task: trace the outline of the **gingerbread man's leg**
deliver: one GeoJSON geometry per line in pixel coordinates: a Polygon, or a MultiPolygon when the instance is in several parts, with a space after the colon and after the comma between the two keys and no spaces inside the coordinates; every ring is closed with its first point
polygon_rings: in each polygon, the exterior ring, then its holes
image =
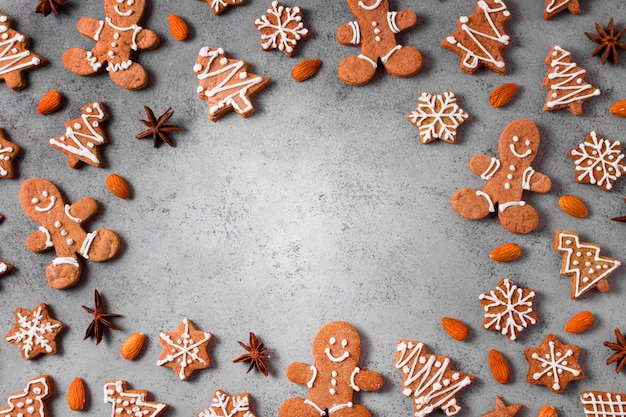
{"type": "Polygon", "coordinates": [[[522,201],[518,202],[512,202],[501,204],[499,205],[498,216],[502,227],[508,231],[518,234],[522,234],[530,232],[536,228],[538,224],[539,218],[537,211],[531,206],[522,201]]]}
{"type": "Polygon", "coordinates": [[[88,76],[98,74],[103,68],[103,61],[98,59],[92,52],[79,48],[71,48],[64,53],[62,59],[65,66],[71,71],[79,75],[88,76]]]}
{"type": "Polygon", "coordinates": [[[326,410],[317,410],[314,406],[307,403],[304,399],[298,398],[289,398],[284,402],[279,409],[279,417],[319,417],[325,415],[326,410]]]}
{"type": "MultiPolygon", "coordinates": [[[[126,68],[127,63],[119,64],[114,65],[110,63],[107,69],[113,82],[120,86],[129,90],[137,90],[146,87],[148,83],[148,75],[145,69],[140,64],[133,62],[126,68]]],[[[126,61],[129,63],[132,61],[126,61]]]]}
{"type": "Polygon", "coordinates": [[[451,198],[451,206],[460,215],[468,219],[475,220],[484,218],[491,212],[495,211],[493,202],[489,196],[485,193],[471,188],[465,188],[457,191],[451,198]]]}
{"type": "Polygon", "coordinates": [[[381,57],[381,60],[387,73],[397,77],[410,77],[418,73],[422,66],[422,55],[418,50],[412,47],[398,45],[383,57],[381,57]]]}
{"type": "Polygon", "coordinates": [[[82,268],[78,260],[75,256],[58,257],[51,262],[46,269],[46,277],[50,286],[56,289],[63,289],[71,287],[77,283],[82,273],[82,268]]]}
{"type": "Polygon", "coordinates": [[[361,54],[362,55],[348,57],[342,60],[338,68],[338,76],[344,83],[355,86],[359,86],[367,84],[372,80],[375,74],[377,65],[377,58],[373,59],[361,54]]]}
{"type": "Polygon", "coordinates": [[[114,232],[107,229],[100,229],[87,235],[80,251],[81,255],[87,259],[97,262],[103,262],[111,259],[116,255],[120,248],[120,237],[114,232]]]}
{"type": "Polygon", "coordinates": [[[371,415],[368,409],[361,405],[354,405],[350,407],[343,407],[336,410],[329,410],[329,417],[370,417],[371,415]]]}

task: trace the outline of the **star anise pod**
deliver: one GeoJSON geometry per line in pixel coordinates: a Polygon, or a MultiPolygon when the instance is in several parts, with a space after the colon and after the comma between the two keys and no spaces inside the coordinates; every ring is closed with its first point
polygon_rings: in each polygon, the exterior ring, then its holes
{"type": "Polygon", "coordinates": [[[95,296],[95,305],[93,309],[83,305],[82,307],[90,314],[94,316],[93,320],[89,325],[85,334],[84,339],[86,339],[93,335],[96,339],[96,344],[99,344],[102,340],[104,328],[108,328],[116,330],[121,330],[121,328],[112,323],[108,318],[121,317],[123,316],[119,314],[109,313],[103,312],[103,306],[100,294],[97,290],[94,290],[95,296]]]}
{"type": "Polygon", "coordinates": [[[52,12],[58,14],[62,7],[66,2],[68,0],[40,0],[36,8],[36,13],[41,13],[45,16],[47,16],[52,12]]]}
{"type": "Polygon", "coordinates": [[[585,32],[585,35],[591,40],[599,44],[599,45],[590,55],[594,57],[601,54],[601,62],[603,66],[611,55],[612,56],[614,65],[617,66],[619,65],[618,49],[626,50],[626,44],[618,40],[626,33],[626,29],[623,29],[616,33],[615,32],[614,21],[612,17],[606,30],[597,23],[595,25],[597,34],[585,32]]]}
{"type": "Polygon", "coordinates": [[[612,363],[617,362],[616,371],[618,374],[626,364],[626,339],[618,327],[615,330],[616,342],[611,342],[607,341],[603,344],[616,352],[606,361],[607,366],[612,363]]]}
{"type": "Polygon", "coordinates": [[[174,112],[170,107],[157,119],[155,116],[153,111],[148,107],[144,106],[148,119],[139,121],[149,128],[135,136],[137,139],[146,138],[152,135],[154,147],[158,147],[160,139],[171,147],[175,146],[174,142],[167,136],[166,132],[182,131],[184,128],[173,125],[167,125],[166,123],[172,116],[174,112]]]}
{"type": "Polygon", "coordinates": [[[254,333],[250,332],[249,337],[249,346],[240,341],[238,341],[241,347],[248,351],[233,361],[234,363],[245,362],[250,362],[250,365],[246,372],[247,373],[254,367],[265,376],[268,377],[268,370],[264,360],[270,358],[268,349],[264,347],[264,344],[260,342],[254,333]]]}

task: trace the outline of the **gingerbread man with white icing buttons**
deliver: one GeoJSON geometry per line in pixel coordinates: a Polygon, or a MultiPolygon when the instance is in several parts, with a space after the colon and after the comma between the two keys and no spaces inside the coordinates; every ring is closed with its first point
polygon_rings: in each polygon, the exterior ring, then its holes
{"type": "Polygon", "coordinates": [[[114,232],[107,229],[101,229],[88,233],[82,228],[82,223],[97,212],[98,203],[90,197],[85,197],[72,204],[66,204],[60,192],[55,185],[47,180],[39,178],[33,178],[25,181],[20,189],[20,201],[25,214],[34,221],[41,224],[38,230],[31,234],[26,240],[26,246],[33,252],[40,253],[51,249],[55,249],[57,256],[48,266],[46,270],[47,279],[50,286],[57,289],[63,289],[71,287],[79,280],[82,270],[78,255],[91,261],[100,262],[112,259],[120,249],[120,237],[114,232]]]}
{"type": "Polygon", "coordinates": [[[314,365],[295,362],[290,364],[287,369],[286,374],[291,381],[309,387],[309,393],[306,399],[298,398],[287,399],[281,406],[279,410],[279,417],[316,417],[330,415],[341,417],[369,417],[370,413],[364,406],[352,403],[354,391],[377,391],[383,386],[383,377],[378,372],[360,369],[358,365],[361,345],[358,333],[351,325],[342,321],[334,321],[323,326],[316,335],[313,344],[314,365]]]}
{"type": "Polygon", "coordinates": [[[148,83],[148,74],[142,66],[131,59],[133,51],[153,49],[159,46],[160,40],[154,32],[138,25],[144,13],[146,0],[104,0],[105,20],[99,20],[88,17],[84,17],[79,20],[77,26],[79,32],[85,36],[96,41],[94,48],[90,51],[79,48],[72,48],[63,53],[63,63],[71,71],[79,75],[90,76],[100,73],[103,69],[107,70],[112,80],[121,87],[131,90],[143,89],[148,83]]]}
{"type": "Polygon", "coordinates": [[[460,189],[451,197],[451,204],[454,210],[462,216],[472,220],[481,219],[497,209],[500,222],[504,229],[514,233],[521,234],[528,233],[535,229],[538,224],[538,213],[533,207],[521,199],[524,190],[540,193],[547,193],[551,187],[551,180],[547,175],[537,172],[531,167],[540,143],[540,134],[535,124],[529,119],[518,119],[509,124],[502,133],[498,143],[499,159],[485,155],[476,155],[471,158],[469,165],[471,171],[485,180],[485,185],[482,190],[467,188],[460,189]]]}
{"type": "Polygon", "coordinates": [[[347,0],[348,7],[357,20],[340,26],[337,33],[337,39],[342,45],[353,46],[361,46],[361,54],[345,58],[339,65],[338,74],[340,80],[347,84],[357,86],[366,84],[374,78],[379,59],[388,74],[398,77],[410,77],[418,73],[422,65],[422,57],[419,51],[412,47],[397,44],[394,34],[413,28],[417,21],[417,15],[411,10],[389,11],[388,0],[347,0]]]}

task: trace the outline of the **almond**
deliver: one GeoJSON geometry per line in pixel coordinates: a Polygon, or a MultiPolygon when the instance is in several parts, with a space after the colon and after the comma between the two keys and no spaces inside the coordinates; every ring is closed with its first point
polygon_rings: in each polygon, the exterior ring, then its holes
{"type": "Polygon", "coordinates": [[[520,256],[521,252],[521,248],[517,244],[513,243],[504,243],[491,251],[490,256],[491,259],[498,262],[510,262],[516,259],[520,256]]]}
{"type": "Polygon", "coordinates": [[[609,110],[613,115],[621,117],[626,117],[626,99],[623,99],[616,102],[610,106],[609,110]]]}
{"type": "Polygon", "coordinates": [[[463,341],[467,338],[469,331],[468,327],[464,323],[457,319],[448,317],[443,317],[441,320],[442,326],[444,330],[449,336],[458,341],[463,341]]]}
{"type": "Polygon", "coordinates": [[[119,198],[124,199],[128,199],[130,195],[130,189],[128,184],[125,179],[120,176],[116,174],[112,174],[107,177],[105,181],[106,185],[111,192],[112,193],[119,198]]]}
{"type": "Polygon", "coordinates": [[[593,314],[589,311],[582,311],[570,318],[565,327],[565,331],[569,333],[581,333],[587,331],[594,323],[594,318],[593,314]]]}
{"type": "Polygon", "coordinates": [[[291,73],[292,77],[295,81],[300,82],[304,81],[316,74],[320,67],[322,63],[322,61],[318,59],[308,59],[300,62],[296,64],[293,68],[291,73]]]}
{"type": "Polygon", "coordinates": [[[68,404],[71,410],[78,411],[83,410],[86,401],[85,388],[82,379],[79,377],[75,377],[68,388],[67,397],[68,404]]]}
{"type": "Polygon", "coordinates": [[[539,411],[537,417],[557,417],[558,413],[556,409],[552,406],[548,405],[544,405],[539,411]]]}
{"type": "Polygon", "coordinates": [[[505,384],[509,382],[510,376],[510,371],[508,363],[505,357],[497,350],[491,349],[488,355],[488,363],[493,376],[496,382],[501,384],[505,384]]]}
{"type": "Polygon", "coordinates": [[[180,17],[174,14],[170,14],[168,20],[170,31],[174,39],[178,41],[182,41],[187,39],[189,32],[188,23],[180,17]]]}
{"type": "Polygon", "coordinates": [[[584,202],[576,196],[568,194],[564,194],[566,195],[561,196],[558,202],[559,207],[566,213],[574,217],[579,218],[584,218],[588,215],[588,211],[584,202]]]}
{"type": "Polygon", "coordinates": [[[51,90],[42,97],[38,104],[37,111],[40,114],[45,115],[54,112],[60,108],[62,100],[61,94],[56,90],[51,90]]]}
{"type": "Polygon", "coordinates": [[[127,338],[122,344],[120,349],[120,353],[121,357],[129,361],[135,359],[141,350],[143,346],[145,338],[144,333],[135,333],[127,338]]]}
{"type": "Polygon", "coordinates": [[[500,86],[493,90],[491,94],[489,99],[491,104],[494,108],[498,108],[503,106],[511,100],[515,94],[517,90],[517,84],[513,83],[508,83],[500,86]]]}

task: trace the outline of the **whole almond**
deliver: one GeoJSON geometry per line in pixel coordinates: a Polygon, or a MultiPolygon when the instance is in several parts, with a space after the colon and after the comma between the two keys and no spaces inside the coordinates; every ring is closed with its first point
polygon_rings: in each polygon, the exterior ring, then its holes
{"type": "Polygon", "coordinates": [[[491,94],[489,99],[491,104],[494,108],[498,108],[503,106],[511,100],[515,94],[517,90],[517,84],[513,83],[508,83],[500,86],[493,90],[491,94]]]}
{"type": "Polygon", "coordinates": [[[589,311],[582,311],[570,318],[565,327],[565,331],[569,333],[581,333],[586,331],[593,325],[595,320],[593,314],[589,311]]]}
{"type": "Polygon", "coordinates": [[[537,417],[557,417],[558,413],[556,409],[552,406],[548,405],[544,405],[539,411],[537,417]]]}
{"type": "Polygon", "coordinates": [[[71,410],[78,411],[82,410],[84,407],[86,399],[85,388],[82,379],[79,377],[75,377],[68,388],[67,397],[68,406],[69,406],[71,410]]]}
{"type": "Polygon", "coordinates": [[[622,99],[622,100],[617,101],[613,104],[610,106],[609,110],[613,115],[621,117],[626,117],[626,99],[622,99]]]}
{"type": "Polygon", "coordinates": [[[469,331],[467,325],[459,320],[454,318],[446,317],[441,318],[441,323],[444,330],[449,336],[458,341],[463,341],[467,338],[469,331]]]}
{"type": "Polygon", "coordinates": [[[120,355],[125,359],[129,361],[135,359],[141,350],[143,346],[145,338],[144,333],[135,333],[128,337],[122,344],[120,350],[120,355]]]}
{"type": "Polygon", "coordinates": [[[574,217],[579,218],[584,218],[588,215],[588,211],[584,202],[579,198],[573,195],[567,194],[561,196],[558,202],[559,207],[566,213],[574,217]]]}
{"type": "Polygon", "coordinates": [[[488,355],[488,363],[493,376],[495,381],[501,384],[505,384],[509,382],[510,376],[510,370],[506,358],[497,350],[491,349],[488,355]]]}
{"type": "Polygon", "coordinates": [[[60,93],[56,90],[51,90],[43,96],[39,102],[37,108],[37,113],[44,115],[49,114],[59,109],[62,101],[62,97],[60,93]]]}
{"type": "Polygon", "coordinates": [[[315,75],[321,66],[322,61],[318,59],[308,59],[300,62],[296,64],[293,68],[291,73],[292,77],[295,81],[300,82],[304,81],[315,75]]]}
{"type": "Polygon", "coordinates": [[[491,259],[498,262],[510,262],[516,259],[520,256],[521,252],[521,248],[517,244],[513,243],[504,243],[491,251],[490,256],[491,259]]]}
{"type": "Polygon", "coordinates": [[[119,198],[124,199],[128,199],[130,195],[130,189],[128,184],[125,179],[120,176],[116,174],[112,174],[107,177],[105,181],[106,185],[111,192],[112,193],[119,198]]]}
{"type": "Polygon", "coordinates": [[[188,23],[180,17],[174,14],[170,14],[168,20],[170,31],[174,39],[178,41],[182,41],[187,39],[189,32],[188,23]]]}

